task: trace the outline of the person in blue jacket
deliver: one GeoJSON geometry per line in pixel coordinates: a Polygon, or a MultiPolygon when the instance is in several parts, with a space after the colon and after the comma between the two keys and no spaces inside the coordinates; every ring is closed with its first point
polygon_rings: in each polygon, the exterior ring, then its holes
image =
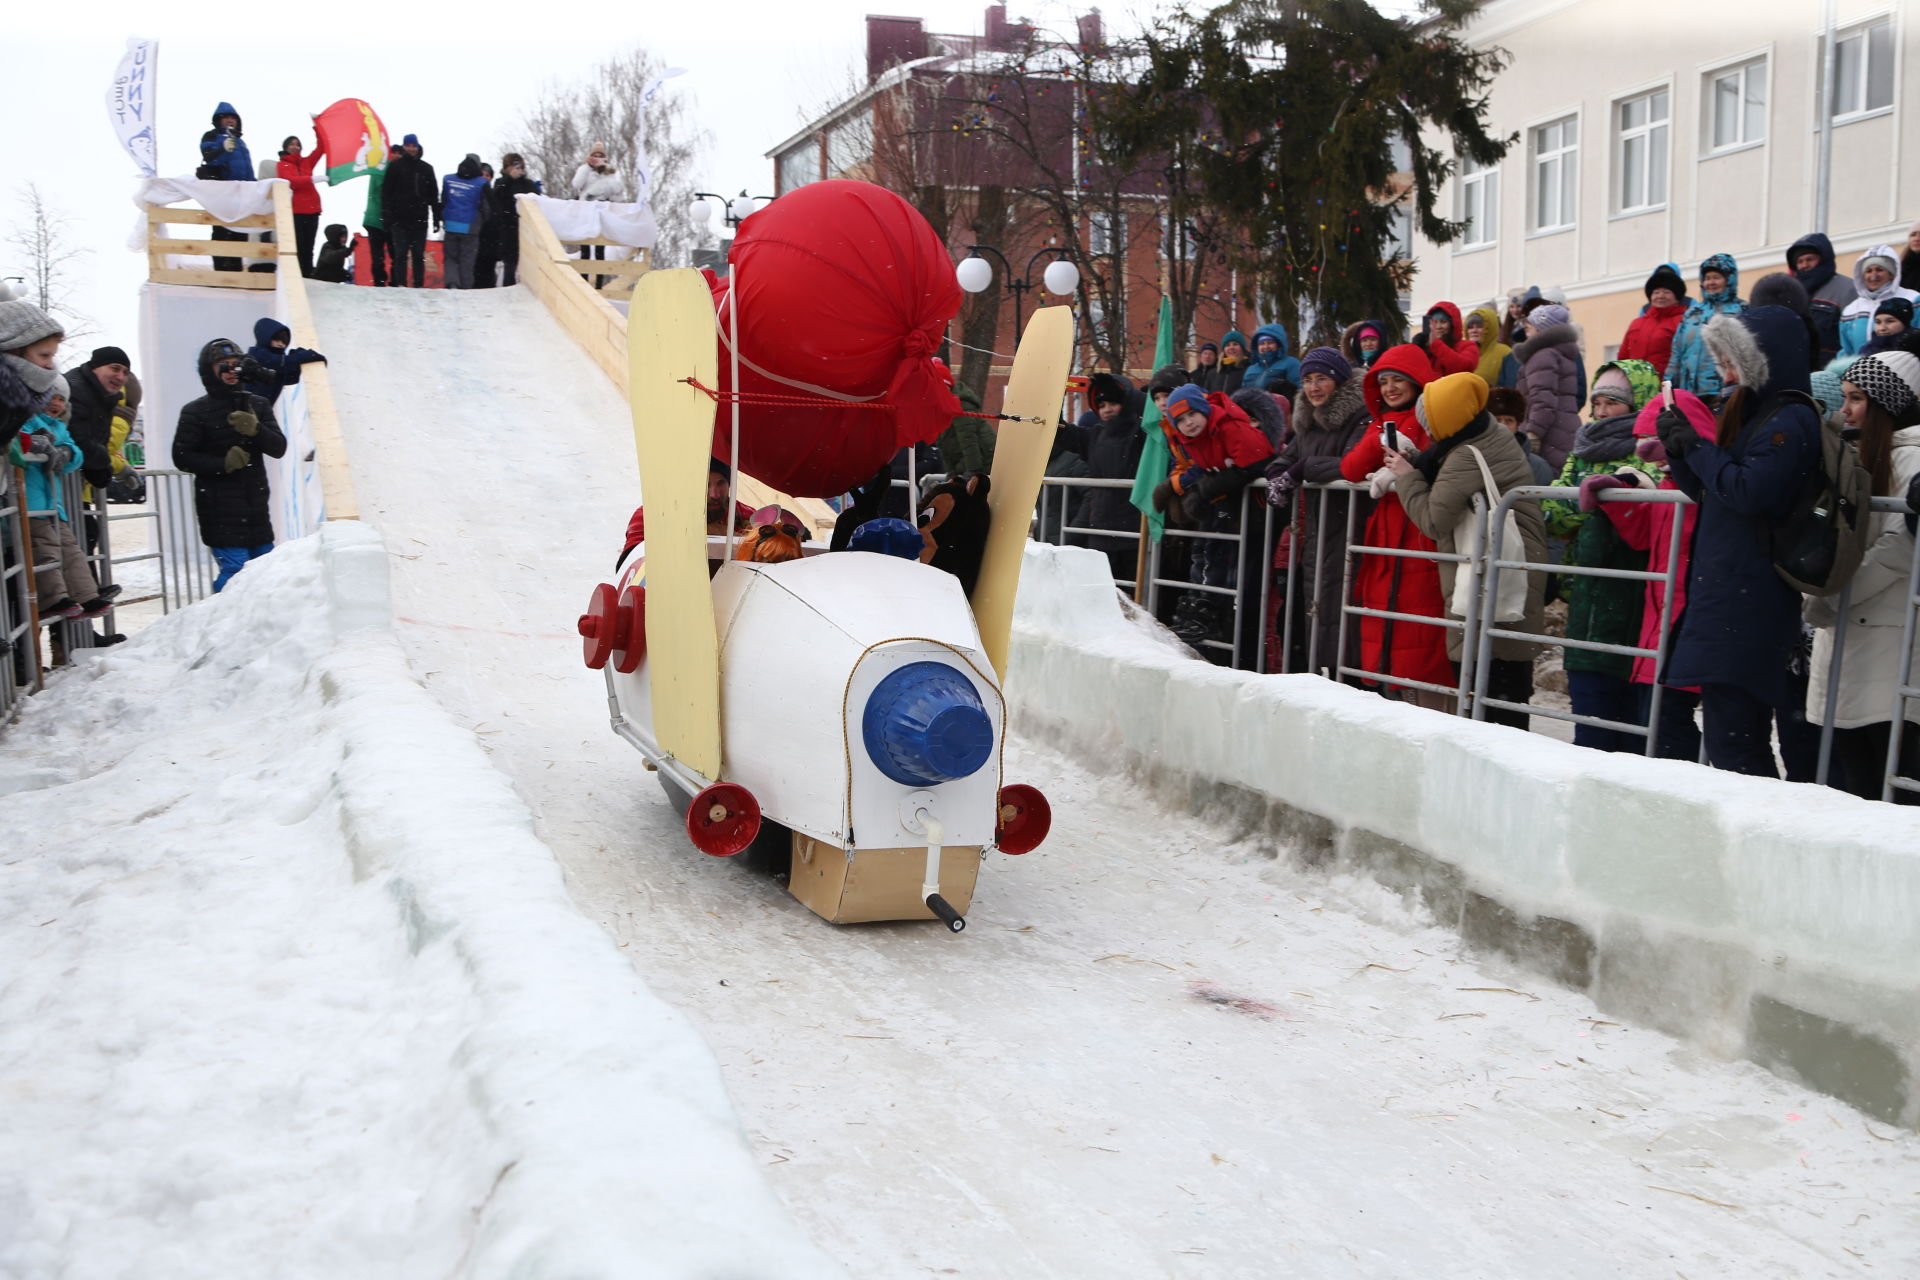
{"type": "Polygon", "coordinates": [[[444,287],[450,289],[470,289],[474,287],[474,272],[480,244],[488,183],[482,172],[482,163],[477,154],[468,153],[457,166],[456,172],[443,178],[441,197],[441,217],[444,228],[444,287]]]}
{"type": "Polygon", "coordinates": [[[1731,388],[1724,399],[1715,443],[1706,440],[1672,407],[1660,413],[1656,427],[1676,485],[1700,507],[1691,546],[1687,603],[1678,620],[1661,682],[1672,687],[1700,687],[1708,761],[1717,768],[1778,778],[1772,743],[1775,712],[1791,710],[1790,658],[1801,633],[1801,596],[1774,571],[1770,545],[1771,529],[1789,514],[1818,460],[1820,421],[1809,400],[1808,333],[1802,318],[1783,306],[1759,306],[1736,316],[1720,314],[1705,325],[1704,340],[1731,388]]]}
{"type": "Polygon", "coordinates": [[[317,362],[326,363],[326,356],[312,349],[290,347],[290,330],[285,324],[271,317],[264,317],[256,321],[254,328],[255,343],[246,354],[257,363],[265,377],[256,375],[250,388],[256,394],[264,396],[270,405],[275,404],[282,389],[299,383],[303,364],[317,362]]]}
{"type": "MultiPolygon", "coordinates": [[[[195,176],[205,180],[238,181],[255,181],[256,176],[249,149],[242,135],[242,119],[229,102],[217,103],[211,118],[212,127],[203,134],[200,144],[202,162],[195,176]]],[[[244,233],[215,225],[210,231],[213,240],[243,241],[248,238],[244,233]]],[[[239,258],[214,257],[214,270],[241,272],[242,264],[239,258]]]]}
{"type": "Polygon", "coordinates": [[[1701,296],[1691,302],[1676,331],[1666,375],[1676,388],[1691,391],[1713,408],[1718,408],[1723,389],[1716,365],[1704,341],[1704,327],[1717,314],[1739,315],[1747,306],[1738,294],[1738,265],[1729,254],[1715,253],[1701,262],[1700,279],[1701,296]]]}
{"type": "Polygon", "coordinates": [[[1253,335],[1254,351],[1241,385],[1245,387],[1255,387],[1292,398],[1297,393],[1300,374],[1300,361],[1289,354],[1290,337],[1283,325],[1271,323],[1258,327],[1253,335]]]}

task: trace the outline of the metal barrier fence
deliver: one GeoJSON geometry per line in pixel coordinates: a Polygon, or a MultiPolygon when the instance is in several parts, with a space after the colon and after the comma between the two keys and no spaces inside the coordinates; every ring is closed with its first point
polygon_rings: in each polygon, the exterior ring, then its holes
{"type": "Polygon", "coordinates": [[[210,594],[216,567],[198,536],[190,474],[172,469],[145,470],[146,500],[135,509],[123,509],[95,490],[91,504],[82,500],[87,488],[77,472],[60,478],[62,501],[98,589],[107,590],[135,566],[150,563],[156,567],[151,585],[134,594],[119,594],[99,620],[106,630],[97,633],[92,618],[46,622],[51,652],[43,655],[35,575],[54,565],[45,547],[35,548],[29,521],[57,518],[54,509],[28,509],[24,471],[10,468],[10,484],[0,502],[0,723],[12,715],[22,697],[41,688],[43,656],[57,664],[74,651],[98,646],[115,631],[120,610],[155,602],[165,614],[210,594]],[[148,521],[145,550],[114,551],[115,526],[148,521]]]}
{"type": "MultiPolygon", "coordinates": [[[[1506,516],[1524,502],[1579,499],[1575,487],[1533,486],[1511,489],[1492,510],[1476,495],[1479,555],[1364,544],[1358,541],[1361,503],[1352,497],[1341,500],[1338,599],[1323,590],[1337,495],[1364,493],[1366,486],[1344,483],[1302,485],[1285,523],[1268,517],[1262,481],[1242,491],[1237,510],[1216,529],[1166,528],[1164,540],[1146,542],[1144,580],[1114,579],[1164,622],[1163,592],[1197,593],[1229,604],[1231,638],[1209,635],[1194,646],[1221,655],[1235,668],[1290,673],[1306,672],[1428,697],[1426,704],[1484,721],[1490,711],[1535,716],[1642,738],[1646,755],[1658,754],[1663,700],[1672,692],[1655,680],[1650,686],[1644,724],[1498,697],[1491,688],[1496,641],[1507,640],[1664,663],[1672,636],[1673,608],[1661,608],[1654,648],[1527,631],[1497,621],[1489,574],[1504,571],[1661,584],[1666,603],[1676,598],[1685,521],[1677,514],[1670,520],[1663,571],[1617,569],[1512,558],[1505,546],[1506,516]],[[1369,607],[1355,601],[1357,559],[1365,555],[1454,565],[1470,574],[1467,597],[1478,603],[1467,617],[1435,616],[1369,607]],[[1372,618],[1386,625],[1431,627],[1461,633],[1457,683],[1447,687],[1367,666],[1364,658],[1349,662],[1349,621],[1372,618]],[[1171,575],[1163,563],[1167,547],[1219,546],[1231,562],[1231,582],[1221,584],[1171,575]],[[1333,655],[1321,654],[1321,621],[1338,610],[1333,655]],[[1288,538],[1287,568],[1275,568],[1278,538],[1288,538]],[[1272,610],[1277,579],[1285,579],[1277,618],[1272,610]],[[1260,621],[1254,643],[1249,636],[1249,617],[1260,621]],[[1296,627],[1307,630],[1304,646],[1296,643],[1296,627]]],[[[1906,589],[1899,677],[1889,693],[1889,733],[1881,800],[1920,793],[1920,779],[1900,773],[1901,729],[1911,702],[1920,701],[1920,679],[1912,659],[1916,634],[1920,634],[1920,541],[1915,541],[1906,589]]],[[[1086,545],[1090,539],[1125,540],[1138,547],[1146,529],[1117,530],[1067,522],[1074,490],[1131,489],[1131,481],[1047,477],[1034,527],[1038,540],[1086,545]]],[[[1835,717],[1852,619],[1847,592],[1839,597],[1815,780],[1827,782],[1832,756],[1835,717]]],[[[1693,503],[1678,491],[1615,488],[1598,495],[1602,502],[1690,507],[1693,503]]],[[[1875,514],[1904,516],[1908,509],[1899,498],[1875,498],[1875,514]]]]}

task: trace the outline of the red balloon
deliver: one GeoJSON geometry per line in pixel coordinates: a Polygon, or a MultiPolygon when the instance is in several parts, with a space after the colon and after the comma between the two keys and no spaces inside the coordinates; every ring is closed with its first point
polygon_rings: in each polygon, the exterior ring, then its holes
{"type": "MultiPolygon", "coordinates": [[[[934,440],[961,410],[947,368],[933,357],[962,300],[952,261],[940,234],[900,196],[870,183],[835,180],[809,184],[777,199],[744,221],[730,251],[731,280],[712,282],[718,315],[721,391],[732,392],[731,355],[727,345],[729,291],[738,289],[741,392],[749,397],[781,397],[793,403],[741,403],[739,464],[746,473],[792,496],[823,497],[841,494],[872,477],[902,446],[934,440]]],[[[731,460],[731,403],[720,401],[712,452],[731,460]]]]}

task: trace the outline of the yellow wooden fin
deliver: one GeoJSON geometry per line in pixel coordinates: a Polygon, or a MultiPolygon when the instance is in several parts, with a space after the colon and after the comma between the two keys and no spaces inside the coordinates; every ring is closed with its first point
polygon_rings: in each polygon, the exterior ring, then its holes
{"type": "Polygon", "coordinates": [[[1053,442],[1074,357],[1074,320],[1070,306],[1052,306],[1035,311],[1021,337],[1001,410],[1018,420],[1000,422],[991,471],[989,535],[980,573],[971,600],[984,651],[1001,679],[1005,679],[1007,650],[1025,543],[1053,442]]]}
{"type": "Polygon", "coordinates": [[[704,777],[717,780],[721,766],[718,644],[707,559],[705,497],[716,402],[682,380],[692,378],[709,388],[719,387],[712,295],[701,273],[693,270],[654,270],[639,278],[627,318],[630,404],[646,517],[647,660],[655,737],[661,749],[704,777]]]}

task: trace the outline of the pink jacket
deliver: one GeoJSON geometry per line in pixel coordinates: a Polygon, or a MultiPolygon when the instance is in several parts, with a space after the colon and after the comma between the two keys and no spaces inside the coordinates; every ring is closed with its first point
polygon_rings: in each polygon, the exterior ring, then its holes
{"type": "MultiPolygon", "coordinates": [[[[1672,529],[1676,510],[1682,522],[1677,564],[1674,573],[1674,620],[1685,608],[1691,545],[1699,508],[1690,504],[1603,502],[1599,508],[1629,546],[1649,552],[1649,572],[1665,574],[1673,551],[1672,529]]],[[[1662,613],[1667,592],[1664,580],[1647,581],[1639,646],[1657,650],[1660,646],[1662,613]]],[[[1675,390],[1674,401],[1704,439],[1715,440],[1717,425],[1712,411],[1692,392],[1675,390]]],[[[1657,395],[1638,414],[1634,435],[1652,443],[1641,445],[1641,456],[1664,462],[1654,426],[1663,404],[1657,395]]],[[[1632,683],[1653,684],[1657,673],[1657,659],[1643,657],[1634,659],[1631,677],[1632,683]]],[[[1662,490],[1678,490],[1670,477],[1656,486],[1662,490]]],[[[1643,473],[1633,473],[1643,485],[1648,482],[1643,473]]]]}

